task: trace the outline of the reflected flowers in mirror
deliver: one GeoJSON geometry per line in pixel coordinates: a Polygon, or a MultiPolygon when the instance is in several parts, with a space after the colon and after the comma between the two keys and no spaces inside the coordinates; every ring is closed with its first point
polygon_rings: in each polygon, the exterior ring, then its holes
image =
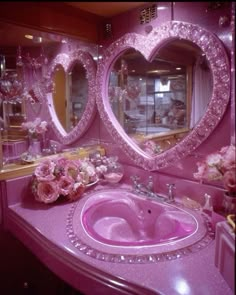
{"type": "Polygon", "coordinates": [[[38,135],[44,134],[47,130],[47,125],[48,125],[46,121],[43,121],[39,118],[37,118],[33,121],[24,122],[21,124],[21,128],[24,130],[28,131],[29,135],[33,138],[38,138],[38,135]]]}
{"type": "Polygon", "coordinates": [[[205,180],[208,181],[221,181],[225,190],[228,195],[236,198],[236,164],[235,145],[231,145],[223,147],[218,151],[208,155],[205,160],[197,163],[198,168],[197,172],[193,174],[194,178],[201,181],[201,182],[205,180]]]}
{"type": "Polygon", "coordinates": [[[32,177],[32,186],[31,186],[33,194],[36,200],[43,203],[53,203],[59,199],[69,201],[74,201],[80,198],[85,190],[87,185],[97,179],[95,168],[89,161],[85,160],[71,160],[64,157],[59,157],[51,159],[46,159],[39,163],[39,164],[36,168],[32,177]]]}

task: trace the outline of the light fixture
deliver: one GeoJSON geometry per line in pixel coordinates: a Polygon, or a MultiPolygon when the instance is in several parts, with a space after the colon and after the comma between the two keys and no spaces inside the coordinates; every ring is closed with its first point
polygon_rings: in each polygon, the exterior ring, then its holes
{"type": "Polygon", "coordinates": [[[27,34],[26,33],[25,38],[33,40],[34,37],[31,35],[27,34]]]}
{"type": "Polygon", "coordinates": [[[34,36],[33,38],[33,42],[36,43],[42,43],[42,39],[43,41],[42,37],[40,37],[34,36]]]}
{"type": "Polygon", "coordinates": [[[159,73],[168,73],[171,71],[169,70],[162,69],[158,70],[155,70],[147,71],[148,74],[159,73]]]}
{"type": "Polygon", "coordinates": [[[166,6],[159,6],[158,5],[157,10],[161,11],[162,10],[168,9],[168,7],[166,6]]]}

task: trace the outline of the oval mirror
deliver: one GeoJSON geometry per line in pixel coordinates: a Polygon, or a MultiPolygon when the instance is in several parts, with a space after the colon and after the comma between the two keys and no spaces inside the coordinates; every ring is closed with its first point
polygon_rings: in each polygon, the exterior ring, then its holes
{"type": "Polygon", "coordinates": [[[113,138],[118,142],[124,151],[139,165],[147,170],[154,170],[162,168],[174,163],[185,156],[193,152],[211,133],[223,116],[229,99],[230,83],[230,72],[226,53],[219,39],[210,32],[198,26],[187,23],[173,21],[164,24],[150,33],[147,37],[133,33],[125,35],[114,43],[105,51],[102,62],[98,63],[98,82],[99,94],[97,100],[100,114],[113,138]]]}
{"type": "Polygon", "coordinates": [[[79,138],[87,129],[91,123],[96,110],[95,109],[95,86],[96,66],[92,57],[89,53],[79,50],[69,54],[63,54],[65,53],[58,54],[51,64],[49,76],[53,84],[53,91],[47,93],[48,106],[48,110],[50,114],[52,126],[60,142],[64,144],[70,144],[79,138]]]}

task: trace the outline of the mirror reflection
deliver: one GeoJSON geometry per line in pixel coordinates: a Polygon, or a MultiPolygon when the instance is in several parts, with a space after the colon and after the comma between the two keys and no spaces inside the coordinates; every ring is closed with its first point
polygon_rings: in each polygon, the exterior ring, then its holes
{"type": "Polygon", "coordinates": [[[65,110],[67,101],[66,96],[66,74],[63,67],[60,65],[56,65],[55,70],[53,76],[54,87],[53,96],[53,105],[59,121],[64,128],[66,131],[67,129],[66,114],[65,110]]]}
{"type": "Polygon", "coordinates": [[[70,121],[70,125],[72,128],[76,126],[81,118],[83,114],[87,102],[88,86],[88,82],[86,76],[86,71],[81,63],[76,63],[72,68],[71,72],[69,74],[69,87],[70,91],[69,98],[69,113],[71,114],[70,121]]]}
{"type": "Polygon", "coordinates": [[[149,148],[146,143],[152,141],[155,145],[155,149],[151,153],[158,154],[165,150],[170,148],[186,136],[204,114],[208,103],[211,96],[213,87],[212,80],[212,74],[204,54],[198,46],[186,40],[176,40],[170,42],[162,47],[154,56],[150,62],[145,59],[142,54],[134,49],[125,50],[114,63],[109,76],[108,94],[110,105],[115,116],[125,132],[145,151],[150,152],[149,148]]]}
{"type": "Polygon", "coordinates": [[[68,145],[79,139],[88,128],[92,121],[95,110],[95,75],[96,67],[93,57],[97,55],[97,45],[77,39],[73,39],[68,36],[51,33],[7,23],[0,21],[0,117],[0,163],[6,164],[19,161],[23,153],[28,152],[31,144],[29,132],[22,128],[22,123],[33,122],[35,118],[48,122],[48,132],[42,136],[38,136],[39,156],[56,152],[50,142],[49,136],[53,136],[56,141],[63,145],[68,145]],[[54,132],[50,132],[51,127],[54,132]]]}
{"type": "Polygon", "coordinates": [[[77,126],[83,114],[87,102],[88,88],[88,83],[86,75],[86,71],[82,64],[76,61],[70,69],[67,74],[61,64],[56,65],[55,70],[53,74],[54,87],[53,98],[53,102],[56,114],[61,124],[66,132],[70,132],[73,128],[77,126]]]}

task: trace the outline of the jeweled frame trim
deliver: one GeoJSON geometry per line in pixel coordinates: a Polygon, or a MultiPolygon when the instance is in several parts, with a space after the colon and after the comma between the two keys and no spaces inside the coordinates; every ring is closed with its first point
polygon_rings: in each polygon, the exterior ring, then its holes
{"type": "Polygon", "coordinates": [[[64,129],[58,119],[53,106],[52,92],[47,92],[47,109],[50,119],[50,123],[57,137],[62,144],[70,144],[77,140],[84,134],[91,124],[96,112],[96,86],[95,88],[96,80],[96,64],[93,59],[91,55],[87,52],[80,50],[76,50],[68,54],[61,53],[57,55],[50,66],[49,75],[51,81],[54,72],[57,66],[61,65],[66,73],[66,75],[76,62],[82,64],[85,69],[86,73],[86,77],[88,81],[88,100],[85,107],[83,114],[80,120],[76,126],[68,134],[64,129]]]}
{"type": "Polygon", "coordinates": [[[139,166],[149,171],[157,170],[174,164],[184,157],[190,154],[210,135],[222,118],[225,112],[230,96],[230,69],[227,54],[222,43],[216,35],[197,25],[189,23],[176,21],[169,21],[156,28],[147,36],[134,33],[128,33],[113,43],[104,51],[103,58],[98,64],[97,77],[97,84],[98,94],[96,98],[99,112],[104,123],[114,140],[131,159],[139,166]],[[198,123],[186,137],[175,146],[154,157],[149,155],[140,149],[124,131],[112,112],[107,95],[110,70],[115,60],[126,50],[132,48],[139,51],[146,59],[151,61],[157,51],[167,43],[177,38],[190,41],[197,45],[205,54],[212,72],[213,78],[213,91],[206,111],[204,115],[198,123]]]}

